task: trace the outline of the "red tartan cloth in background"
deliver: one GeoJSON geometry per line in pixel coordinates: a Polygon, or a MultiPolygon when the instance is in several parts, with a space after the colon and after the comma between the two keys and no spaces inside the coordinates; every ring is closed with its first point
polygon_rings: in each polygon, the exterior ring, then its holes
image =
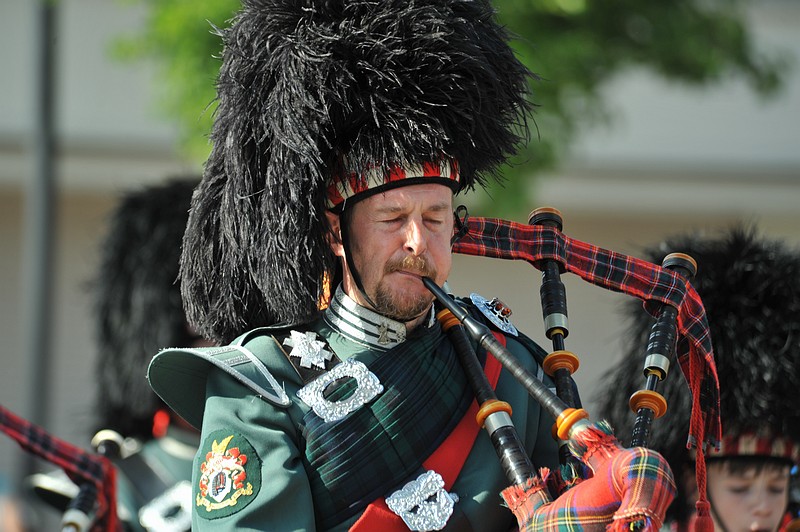
{"type": "Polygon", "coordinates": [[[48,434],[45,430],[14,414],[0,404],[0,429],[16,441],[23,449],[60,467],[78,486],[88,481],[97,487],[97,502],[96,517],[91,529],[94,532],[121,532],[121,525],[117,518],[115,469],[108,459],[100,455],[89,453],[67,442],[48,434]]]}
{"type": "Polygon", "coordinates": [[[721,438],[721,428],[719,408],[719,385],[705,311],[699,296],[691,285],[681,276],[652,263],[600,248],[571,238],[551,227],[527,225],[499,219],[481,218],[469,218],[465,223],[466,234],[454,243],[453,251],[462,254],[526,261],[534,265],[545,258],[559,262],[566,271],[574,273],[591,283],[611,290],[628,294],[648,302],[655,301],[674,306],[678,312],[678,332],[687,342],[678,342],[678,361],[684,376],[688,381],[693,397],[692,418],[688,443],[693,446],[705,442],[716,448],[721,438]]]}

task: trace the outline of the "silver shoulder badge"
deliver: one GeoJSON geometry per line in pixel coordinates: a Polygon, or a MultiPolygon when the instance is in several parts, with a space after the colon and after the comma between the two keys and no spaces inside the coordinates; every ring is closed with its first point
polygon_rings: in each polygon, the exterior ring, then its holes
{"type": "Polygon", "coordinates": [[[497,298],[493,298],[492,300],[488,300],[476,293],[471,293],[470,298],[474,305],[498,328],[502,331],[513,336],[517,336],[518,332],[515,326],[510,322],[509,317],[512,313],[509,307],[497,298]]]}

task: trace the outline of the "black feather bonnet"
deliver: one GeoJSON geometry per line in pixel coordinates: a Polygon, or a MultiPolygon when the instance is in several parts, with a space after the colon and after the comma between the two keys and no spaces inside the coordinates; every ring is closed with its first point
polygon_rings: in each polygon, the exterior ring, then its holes
{"type": "Polygon", "coordinates": [[[316,314],[325,276],[331,274],[334,262],[326,236],[328,228],[324,213],[333,179],[362,175],[370,169],[421,166],[437,161],[457,170],[458,180],[450,183],[458,191],[485,184],[527,138],[528,84],[531,74],[512,53],[507,32],[495,21],[493,9],[487,0],[247,0],[223,35],[223,62],[217,83],[218,103],[211,138],[213,145],[202,182],[194,196],[181,264],[183,292],[189,320],[205,335],[225,343],[249,329],[260,326],[307,321],[316,314]]]}
{"type": "Polygon", "coordinates": [[[98,396],[97,405],[100,427],[115,430],[126,436],[150,438],[155,412],[164,406],[143,377],[153,353],[166,347],[189,345],[194,338],[185,320],[178,278],[181,240],[185,231],[192,192],[200,178],[175,178],[162,184],[127,192],[111,214],[107,232],[100,249],[101,261],[93,283],[94,307],[96,321],[98,396]]]}

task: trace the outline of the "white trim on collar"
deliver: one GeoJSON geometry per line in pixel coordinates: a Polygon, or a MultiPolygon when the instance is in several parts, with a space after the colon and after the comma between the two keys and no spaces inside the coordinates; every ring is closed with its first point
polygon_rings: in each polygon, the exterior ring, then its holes
{"type": "MultiPolygon", "coordinates": [[[[340,284],[336,290],[329,306],[324,313],[325,320],[331,327],[352,340],[378,350],[386,351],[405,341],[407,331],[404,323],[386,317],[358,304],[346,294],[340,284]]],[[[435,322],[435,317],[431,308],[431,318],[427,323],[428,328],[435,322]]]]}

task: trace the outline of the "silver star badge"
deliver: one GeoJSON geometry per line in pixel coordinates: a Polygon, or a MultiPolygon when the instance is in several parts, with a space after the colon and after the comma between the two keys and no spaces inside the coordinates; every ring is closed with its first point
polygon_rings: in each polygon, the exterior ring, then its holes
{"type": "Polygon", "coordinates": [[[284,339],[283,344],[292,347],[291,356],[300,358],[300,366],[304,368],[310,368],[314,366],[321,369],[325,369],[325,362],[331,359],[333,355],[330,351],[324,349],[326,343],[316,340],[317,335],[314,331],[302,332],[290,330],[291,338],[284,339]]]}

